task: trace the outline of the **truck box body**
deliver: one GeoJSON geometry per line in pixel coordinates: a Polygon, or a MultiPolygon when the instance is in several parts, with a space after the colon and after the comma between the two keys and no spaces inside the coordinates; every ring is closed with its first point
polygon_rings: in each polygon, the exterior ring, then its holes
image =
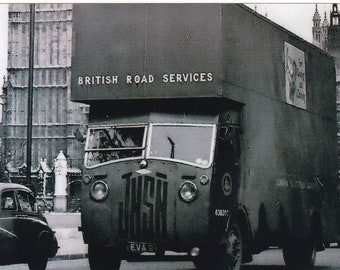
{"type": "Polygon", "coordinates": [[[161,112],[162,107],[177,107],[179,111],[192,107],[201,107],[203,113],[218,111],[221,119],[226,111],[237,111],[233,120],[241,129],[241,146],[238,203],[246,205],[252,235],[259,235],[264,222],[267,230],[274,233],[279,226],[281,214],[284,208],[288,228],[295,237],[307,237],[306,223],[310,212],[317,208],[323,219],[327,220],[324,238],[335,239],[339,233],[337,218],[338,195],[336,190],[338,186],[337,170],[336,103],[334,59],[316,47],[244,6],[235,4],[126,4],[100,5],[80,4],[74,6],[74,31],[75,43],[72,61],[72,100],[91,104],[90,118],[93,123],[100,122],[108,124],[111,115],[118,117],[132,111],[139,112],[138,106],[144,113],[146,106],[161,112]]]}
{"type": "MultiPolygon", "coordinates": [[[[308,102],[309,111],[330,112],[319,103],[320,99],[313,96],[321,93],[315,90],[323,86],[324,91],[333,93],[333,88],[329,89],[325,88],[333,78],[334,68],[333,60],[315,47],[247,8],[239,5],[184,5],[166,5],[162,4],[146,5],[122,4],[124,5],[75,5],[74,14],[75,28],[75,47],[73,52],[72,99],[76,101],[92,102],[98,100],[206,97],[223,97],[246,103],[248,99],[247,92],[255,92],[285,103],[285,41],[303,51],[308,68],[305,80],[309,80],[310,94],[308,102]],[[138,83],[133,79],[129,80],[127,76],[135,77],[137,74],[146,81],[138,83]],[[321,78],[314,74],[324,74],[321,78]],[[250,89],[246,92],[239,89],[250,89]],[[90,78],[86,84],[86,77],[90,78]]],[[[323,102],[328,109],[329,103],[323,102]]],[[[326,95],[332,98],[331,94],[326,95]]]]}

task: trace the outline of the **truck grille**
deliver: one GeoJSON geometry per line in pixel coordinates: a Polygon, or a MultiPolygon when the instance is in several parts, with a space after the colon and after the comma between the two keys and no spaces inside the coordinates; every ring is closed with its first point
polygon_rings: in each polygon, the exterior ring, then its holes
{"type": "Polygon", "coordinates": [[[144,240],[150,241],[163,239],[167,239],[167,201],[168,183],[165,181],[167,176],[163,174],[157,173],[156,178],[144,175],[140,175],[134,176],[133,173],[129,173],[122,176],[123,181],[126,183],[125,196],[125,201],[119,202],[119,235],[121,238],[138,241],[144,240]]]}

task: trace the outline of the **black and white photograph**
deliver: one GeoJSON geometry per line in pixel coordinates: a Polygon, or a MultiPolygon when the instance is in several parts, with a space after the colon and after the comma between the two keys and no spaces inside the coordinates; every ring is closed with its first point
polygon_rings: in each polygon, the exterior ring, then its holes
{"type": "Polygon", "coordinates": [[[277,3],[212,1],[58,2],[0,2],[0,244],[0,270],[314,270],[340,270],[340,3],[312,2],[283,2],[277,3]]]}

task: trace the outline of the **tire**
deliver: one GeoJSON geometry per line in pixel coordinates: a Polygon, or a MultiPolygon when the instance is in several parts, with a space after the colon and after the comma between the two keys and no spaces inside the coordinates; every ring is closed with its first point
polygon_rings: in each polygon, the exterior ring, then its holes
{"type": "Polygon", "coordinates": [[[218,249],[216,261],[217,263],[217,269],[230,270],[240,270],[241,268],[243,253],[243,238],[239,224],[240,223],[236,220],[230,222],[229,226],[226,232],[226,238],[222,240],[224,241],[218,249]]]}
{"type": "Polygon", "coordinates": [[[56,253],[58,248],[57,247],[57,243],[54,237],[54,235],[51,231],[43,230],[39,233],[38,239],[36,245],[30,252],[30,253],[28,257],[28,265],[30,270],[45,270],[47,265],[48,259],[50,257],[54,256],[56,253]]]}
{"type": "Polygon", "coordinates": [[[283,255],[285,263],[288,269],[297,270],[303,269],[306,270],[312,269],[314,265],[316,256],[316,246],[314,242],[315,241],[307,240],[304,241],[302,240],[298,241],[295,241],[290,243],[285,247],[283,249],[283,255]]]}
{"type": "Polygon", "coordinates": [[[110,248],[106,247],[98,246],[92,244],[88,244],[88,256],[90,268],[92,270],[101,270],[105,269],[110,270],[119,270],[121,262],[121,253],[118,249],[110,247],[110,248]]]}
{"type": "Polygon", "coordinates": [[[221,270],[240,270],[242,261],[243,251],[243,240],[241,230],[238,221],[231,221],[228,228],[222,238],[221,244],[205,252],[203,251],[201,255],[196,258],[194,258],[193,262],[197,269],[204,270],[212,269],[221,270]]]}
{"type": "Polygon", "coordinates": [[[209,255],[207,250],[202,250],[200,255],[198,257],[194,257],[193,260],[193,264],[195,265],[196,269],[201,270],[205,270],[212,269],[212,259],[209,255]]]}
{"type": "Polygon", "coordinates": [[[47,265],[48,259],[48,257],[43,255],[39,255],[41,256],[35,256],[30,259],[28,263],[29,269],[32,270],[45,270],[47,265]]]}

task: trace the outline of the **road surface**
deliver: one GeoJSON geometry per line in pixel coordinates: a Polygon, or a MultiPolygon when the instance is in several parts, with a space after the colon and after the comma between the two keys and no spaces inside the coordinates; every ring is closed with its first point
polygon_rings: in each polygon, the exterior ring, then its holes
{"type": "MultiPolygon", "coordinates": [[[[123,261],[120,270],[194,270],[195,268],[191,261],[181,260],[176,261],[170,260],[172,261],[141,261],[131,262],[123,261]]],[[[244,265],[243,270],[285,270],[284,263],[282,256],[282,251],[278,249],[271,249],[254,256],[254,262],[244,265]]],[[[330,248],[322,252],[318,252],[314,270],[340,270],[340,248],[330,248]]],[[[87,259],[74,259],[72,260],[53,260],[48,262],[47,270],[64,270],[68,269],[73,270],[90,270],[87,259]]],[[[18,264],[20,265],[0,266],[0,270],[28,270],[28,266],[24,264],[18,264]]]]}

